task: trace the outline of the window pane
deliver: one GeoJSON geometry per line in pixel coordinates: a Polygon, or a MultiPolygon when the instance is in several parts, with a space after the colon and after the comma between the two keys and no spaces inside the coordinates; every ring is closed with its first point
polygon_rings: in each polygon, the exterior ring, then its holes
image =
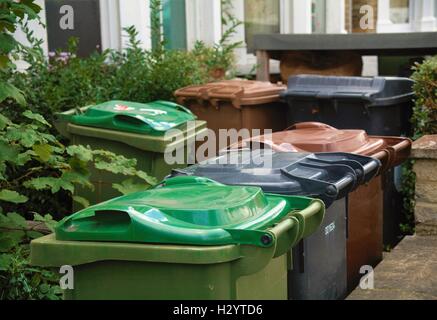
{"type": "Polygon", "coordinates": [[[410,1],[408,0],[390,0],[390,19],[392,22],[397,24],[402,23],[409,23],[409,7],[410,1]]]}
{"type": "Polygon", "coordinates": [[[253,41],[253,35],[261,33],[279,33],[280,29],[279,0],[244,0],[245,34],[245,39],[248,46],[251,46],[253,41]]]}
{"type": "Polygon", "coordinates": [[[186,49],[186,23],[185,4],[185,0],[164,0],[162,6],[163,26],[163,30],[166,48],[171,49],[186,49]]]}
{"type": "Polygon", "coordinates": [[[437,0],[434,0],[434,15],[437,19],[437,0]]]}
{"type": "Polygon", "coordinates": [[[312,0],[312,32],[315,33],[324,33],[326,29],[325,26],[326,1],[324,0],[312,0]]]}
{"type": "Polygon", "coordinates": [[[54,52],[58,50],[66,50],[68,46],[68,40],[71,36],[79,38],[78,55],[82,57],[87,56],[95,51],[101,51],[100,14],[99,0],[45,0],[47,32],[48,38],[48,46],[49,52],[54,52]]]}

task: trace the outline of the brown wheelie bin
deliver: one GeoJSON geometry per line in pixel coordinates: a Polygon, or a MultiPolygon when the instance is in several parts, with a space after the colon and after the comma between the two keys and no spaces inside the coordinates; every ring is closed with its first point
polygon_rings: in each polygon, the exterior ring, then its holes
{"type": "Polygon", "coordinates": [[[382,260],[383,242],[382,234],[383,230],[383,220],[386,215],[383,211],[383,180],[385,171],[404,162],[409,156],[411,148],[411,140],[407,138],[395,137],[368,136],[364,130],[340,130],[325,124],[316,122],[306,122],[296,124],[284,131],[257,137],[238,143],[239,147],[269,147],[276,151],[289,152],[345,152],[374,157],[380,160],[382,164],[380,174],[366,185],[361,186],[349,194],[348,211],[347,267],[349,291],[359,283],[359,279],[364,275],[360,273],[361,267],[367,265],[374,266],[382,260]]]}
{"type": "Polygon", "coordinates": [[[216,146],[215,150],[223,149],[229,145],[228,139],[222,139],[219,144],[219,129],[234,129],[239,130],[245,128],[249,130],[250,137],[263,134],[265,129],[271,129],[273,132],[283,130],[286,126],[286,111],[287,105],[279,100],[279,93],[287,89],[284,85],[267,82],[245,80],[241,79],[227,80],[209,83],[201,85],[194,85],[178,89],[174,94],[178,102],[191,110],[199,119],[207,122],[208,128],[213,130],[216,136],[216,146]],[[258,133],[251,131],[255,129],[259,129],[258,133]]]}

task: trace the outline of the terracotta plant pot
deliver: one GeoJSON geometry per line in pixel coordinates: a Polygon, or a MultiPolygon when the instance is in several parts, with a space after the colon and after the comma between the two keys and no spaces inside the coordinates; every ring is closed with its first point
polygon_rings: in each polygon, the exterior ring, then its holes
{"type": "Polygon", "coordinates": [[[224,79],[226,72],[227,71],[223,68],[214,68],[210,70],[209,74],[213,79],[218,80],[224,79]]]}

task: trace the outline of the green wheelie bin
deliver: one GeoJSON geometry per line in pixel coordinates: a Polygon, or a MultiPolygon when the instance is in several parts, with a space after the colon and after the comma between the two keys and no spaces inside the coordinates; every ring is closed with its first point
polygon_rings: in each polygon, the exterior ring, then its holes
{"type": "Polygon", "coordinates": [[[80,211],[60,221],[55,229],[56,233],[31,241],[31,265],[58,268],[67,264],[73,268],[73,289],[64,289],[64,298],[77,300],[90,299],[287,299],[287,267],[291,256],[286,253],[301,239],[307,237],[318,229],[324,217],[325,209],[322,201],[304,197],[265,194],[259,187],[227,186],[206,178],[181,176],[170,179],[153,189],[116,198],[80,211]]]}
{"type": "MultiPolygon", "coordinates": [[[[189,159],[194,158],[195,138],[207,131],[206,121],[198,121],[191,111],[184,107],[174,103],[165,101],[156,101],[147,104],[123,101],[109,101],[104,103],[71,110],[58,114],[55,123],[57,130],[73,144],[89,145],[93,149],[103,149],[131,158],[136,159],[139,169],[160,180],[174,168],[185,167],[189,159]]],[[[127,178],[123,176],[111,174],[91,167],[91,181],[95,187],[94,193],[86,189],[77,188],[76,194],[86,198],[93,204],[119,196],[118,192],[112,188],[112,183],[119,183],[127,178]]]]}

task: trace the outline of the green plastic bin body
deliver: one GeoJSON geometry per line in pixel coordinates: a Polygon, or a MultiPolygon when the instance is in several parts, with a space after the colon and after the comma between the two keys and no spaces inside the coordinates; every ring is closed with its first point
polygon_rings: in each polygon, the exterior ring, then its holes
{"type": "Polygon", "coordinates": [[[287,267],[291,264],[289,250],[303,238],[309,236],[320,226],[324,216],[324,203],[310,198],[264,194],[260,188],[252,187],[226,186],[205,178],[193,177],[178,177],[166,180],[165,185],[143,192],[120,197],[88,208],[63,219],[56,228],[56,233],[31,241],[31,263],[38,266],[51,267],[72,266],[74,271],[74,288],[64,290],[64,298],[73,300],[90,299],[269,299],[287,299],[287,267]]]}
{"type": "MultiPolygon", "coordinates": [[[[170,102],[158,102],[143,104],[121,101],[110,101],[100,105],[82,108],[80,111],[72,110],[59,114],[55,125],[59,132],[70,140],[72,144],[89,146],[93,149],[103,149],[137,160],[137,167],[159,181],[170,173],[171,169],[186,167],[189,155],[192,155],[195,150],[195,138],[207,131],[206,122],[195,120],[195,116],[189,111],[183,107],[170,102]],[[170,152],[181,155],[176,163],[168,164],[165,160],[165,152],[170,152]],[[153,114],[142,115],[140,110],[158,110],[153,114]],[[112,112],[112,107],[126,110],[112,112]],[[166,131],[176,129],[180,130],[171,134],[166,131]],[[167,118],[163,118],[165,112],[169,113],[167,118]]],[[[90,180],[96,188],[94,192],[80,187],[76,188],[76,194],[89,200],[92,205],[121,195],[112,187],[112,183],[119,183],[126,179],[126,176],[113,174],[90,167],[90,180]]]]}
{"type": "Polygon", "coordinates": [[[62,241],[54,240],[54,234],[32,241],[33,261],[45,260],[44,265],[56,267],[72,263],[74,272],[74,290],[64,290],[64,299],[71,300],[125,300],[144,300],[155,299],[159,300],[234,299],[264,299],[287,300],[287,254],[272,259],[273,253],[271,249],[266,250],[253,247],[235,245],[203,247],[191,247],[183,246],[105,243],[62,241]],[[101,251],[110,253],[108,257],[94,258],[99,261],[70,261],[66,256],[88,256],[101,251]],[[244,254],[255,254],[257,259],[252,265],[243,262],[244,254]],[[141,261],[141,257],[152,256],[149,261],[141,261]],[[54,257],[63,257],[55,261],[54,257]],[[266,260],[270,261],[264,265],[266,260]]]}

